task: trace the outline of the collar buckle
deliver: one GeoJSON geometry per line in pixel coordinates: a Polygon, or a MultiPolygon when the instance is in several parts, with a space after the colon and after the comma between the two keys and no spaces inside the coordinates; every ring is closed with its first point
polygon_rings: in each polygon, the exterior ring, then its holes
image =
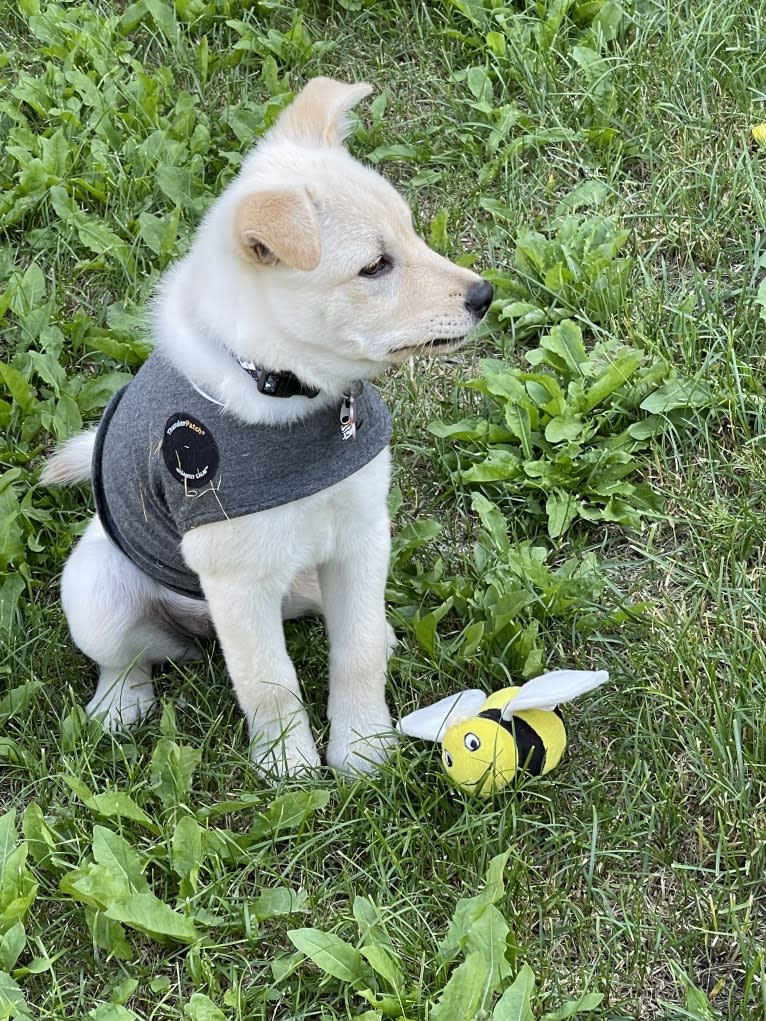
{"type": "Polygon", "coordinates": [[[301,392],[304,388],[292,373],[280,373],[261,370],[260,374],[256,381],[258,391],[268,396],[281,397],[289,397],[301,392]],[[294,384],[298,384],[300,389],[296,391],[294,384]]]}
{"type": "Polygon", "coordinates": [[[267,396],[282,398],[289,398],[295,396],[303,396],[312,399],[318,395],[319,390],[302,383],[295,374],[289,371],[281,372],[269,371],[247,359],[235,356],[238,363],[255,381],[258,391],[267,396]]]}

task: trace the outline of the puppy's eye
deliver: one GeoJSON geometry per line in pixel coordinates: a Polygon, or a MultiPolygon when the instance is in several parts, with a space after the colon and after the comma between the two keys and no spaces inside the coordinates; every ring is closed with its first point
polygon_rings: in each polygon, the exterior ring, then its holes
{"type": "Polygon", "coordinates": [[[390,260],[386,255],[381,255],[375,260],[360,270],[359,275],[365,277],[375,277],[380,275],[390,268],[391,264],[390,260]]]}

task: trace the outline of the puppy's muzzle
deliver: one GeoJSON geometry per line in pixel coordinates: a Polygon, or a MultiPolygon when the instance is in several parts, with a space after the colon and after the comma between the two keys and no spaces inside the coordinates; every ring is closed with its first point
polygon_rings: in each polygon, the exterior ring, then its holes
{"type": "Polygon", "coordinates": [[[480,280],[471,284],[467,291],[465,301],[465,305],[469,312],[475,317],[477,321],[482,319],[486,314],[489,309],[493,299],[494,290],[491,284],[484,280],[480,280]]]}

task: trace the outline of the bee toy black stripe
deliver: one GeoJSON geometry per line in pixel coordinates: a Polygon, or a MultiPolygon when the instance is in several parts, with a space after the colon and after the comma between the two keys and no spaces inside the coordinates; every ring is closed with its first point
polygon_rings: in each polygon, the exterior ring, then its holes
{"type": "Polygon", "coordinates": [[[533,775],[538,775],[545,772],[546,758],[546,750],[542,739],[536,732],[529,723],[519,717],[513,716],[508,720],[503,719],[499,709],[492,709],[479,713],[480,717],[489,719],[498,724],[508,732],[515,742],[518,756],[518,769],[522,769],[533,775]]]}

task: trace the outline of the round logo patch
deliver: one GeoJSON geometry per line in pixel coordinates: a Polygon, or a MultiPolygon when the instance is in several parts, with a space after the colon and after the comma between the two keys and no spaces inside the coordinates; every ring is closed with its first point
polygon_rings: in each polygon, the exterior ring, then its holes
{"type": "Polygon", "coordinates": [[[205,425],[198,420],[182,412],[172,415],[166,422],[163,436],[162,451],[165,464],[168,470],[175,479],[182,484],[196,486],[212,479],[215,475],[219,462],[218,448],[213,437],[205,425]]]}

